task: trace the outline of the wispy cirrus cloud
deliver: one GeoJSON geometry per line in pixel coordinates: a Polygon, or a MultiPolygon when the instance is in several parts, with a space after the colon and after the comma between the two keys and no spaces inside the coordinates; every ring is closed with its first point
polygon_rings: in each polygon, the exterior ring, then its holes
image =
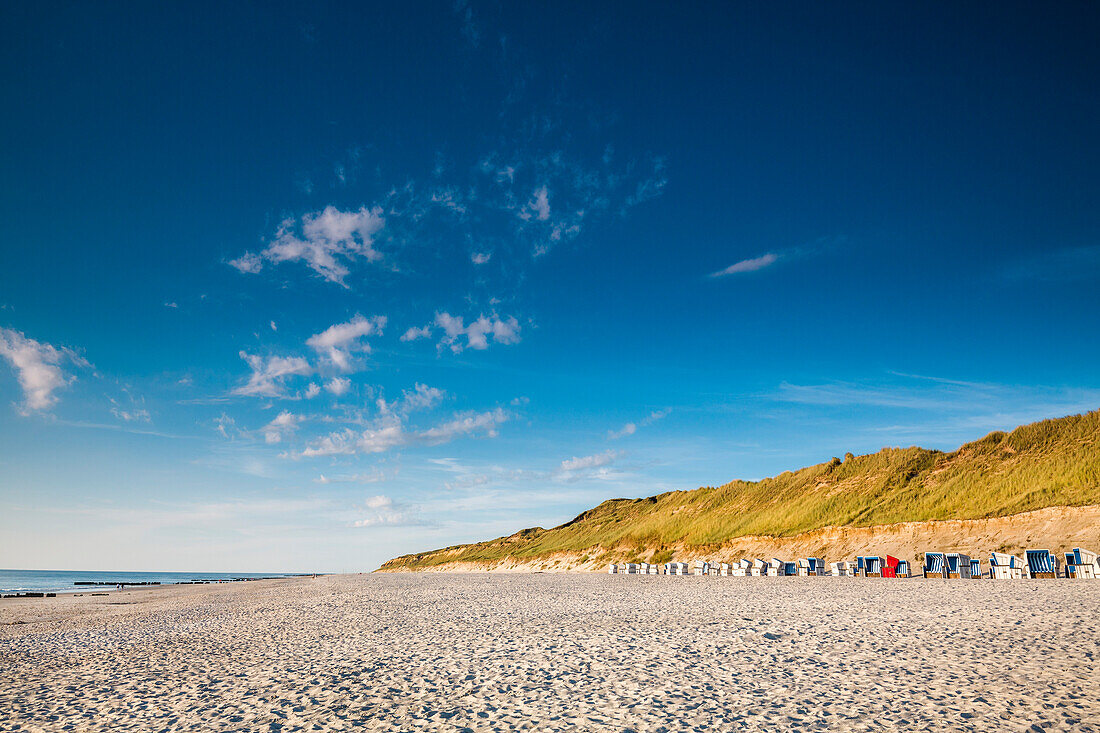
{"type": "Polygon", "coordinates": [[[385,471],[375,466],[369,473],[340,474],[328,476],[321,474],[313,482],[321,484],[369,484],[385,482],[395,477],[398,473],[396,469],[389,471],[385,471]]]}
{"type": "Polygon", "coordinates": [[[773,264],[779,260],[779,255],[772,253],[766,253],[766,254],[753,258],[741,260],[722,269],[710,274],[709,277],[714,278],[724,277],[729,275],[759,271],[773,264]]]}
{"type": "Polygon", "coordinates": [[[90,366],[86,360],[74,351],[65,347],[59,348],[27,337],[21,332],[6,328],[0,328],[0,354],[13,368],[24,397],[20,412],[24,416],[52,408],[59,401],[56,392],[66,387],[75,380],[75,376],[66,374],[60,366],[67,362],[83,367],[90,366]]]}
{"type": "Polygon", "coordinates": [[[843,236],[825,236],[808,243],[779,250],[773,250],[757,256],[740,260],[726,267],[711,273],[707,277],[711,279],[719,279],[734,275],[751,273],[760,271],[782,262],[789,262],[813,256],[821,255],[835,250],[846,242],[847,238],[843,236]]]}

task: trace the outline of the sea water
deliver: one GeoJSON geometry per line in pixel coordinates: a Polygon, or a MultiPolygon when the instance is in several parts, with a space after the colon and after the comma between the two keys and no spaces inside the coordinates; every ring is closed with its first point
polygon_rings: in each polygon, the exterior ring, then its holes
{"type": "Polygon", "coordinates": [[[0,592],[6,593],[25,592],[63,592],[96,590],[96,586],[76,585],[76,581],[106,583],[110,587],[116,584],[157,583],[164,585],[193,581],[225,581],[239,579],[270,577],[288,577],[292,575],[287,573],[235,573],[88,571],[0,569],[0,592]]]}

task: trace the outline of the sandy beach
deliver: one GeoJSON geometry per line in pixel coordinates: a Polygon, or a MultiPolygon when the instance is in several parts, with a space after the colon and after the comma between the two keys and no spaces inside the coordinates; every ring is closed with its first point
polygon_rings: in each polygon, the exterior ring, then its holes
{"type": "Polygon", "coordinates": [[[491,575],[390,574],[311,578],[114,592],[106,596],[0,600],[0,730],[206,730],[561,731],[865,730],[1100,731],[1100,582],[891,580],[828,578],[760,579],[531,574],[491,575]]]}

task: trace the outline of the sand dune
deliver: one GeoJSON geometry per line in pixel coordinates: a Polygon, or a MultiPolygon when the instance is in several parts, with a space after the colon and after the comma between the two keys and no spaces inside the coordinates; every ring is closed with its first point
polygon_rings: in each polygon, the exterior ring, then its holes
{"type": "Polygon", "coordinates": [[[392,574],[317,578],[114,593],[110,596],[2,601],[0,614],[0,730],[203,730],[558,731],[871,730],[1100,731],[1100,581],[948,581],[809,578],[756,579],[582,575],[452,575],[392,574]]]}
{"type": "MultiPolygon", "coordinates": [[[[735,562],[744,557],[795,559],[799,557],[824,557],[828,561],[851,559],[864,554],[888,554],[913,561],[926,550],[962,552],[981,559],[986,570],[990,553],[996,551],[1022,554],[1026,548],[1045,548],[1060,553],[1075,547],[1100,548],[1100,504],[1076,507],[1053,507],[1002,517],[909,522],[863,527],[827,527],[788,537],[748,536],[735,538],[722,544],[705,547],[677,545],[671,548],[662,546],[642,547],[627,545],[615,548],[590,547],[578,552],[564,552],[530,558],[509,556],[490,562],[442,562],[432,565],[415,565],[413,569],[431,572],[499,571],[504,572],[597,572],[605,570],[608,562],[657,562],[654,558],[667,558],[667,551],[678,561],[707,559],[718,562],[735,562]]],[[[442,559],[461,552],[460,548],[434,552],[442,559]]],[[[398,558],[383,566],[383,570],[402,570],[398,558]]]]}

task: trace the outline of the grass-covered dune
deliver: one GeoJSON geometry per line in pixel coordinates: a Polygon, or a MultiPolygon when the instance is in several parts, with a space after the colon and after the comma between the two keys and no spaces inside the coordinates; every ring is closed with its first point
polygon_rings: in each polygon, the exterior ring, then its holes
{"type": "Polygon", "coordinates": [[[1051,507],[1071,507],[1100,504],[1100,411],[1023,425],[1009,433],[995,432],[948,453],[920,448],[886,448],[873,454],[840,458],[757,481],[734,481],[721,486],[671,492],[643,499],[610,499],[555,529],[529,528],[508,537],[399,557],[382,565],[382,570],[429,569],[443,565],[493,565],[505,560],[518,563],[567,554],[581,564],[644,556],[649,562],[664,562],[675,553],[707,551],[744,536],[789,537],[827,527],[867,527],[905,522],[1000,517],[1051,507]]]}

